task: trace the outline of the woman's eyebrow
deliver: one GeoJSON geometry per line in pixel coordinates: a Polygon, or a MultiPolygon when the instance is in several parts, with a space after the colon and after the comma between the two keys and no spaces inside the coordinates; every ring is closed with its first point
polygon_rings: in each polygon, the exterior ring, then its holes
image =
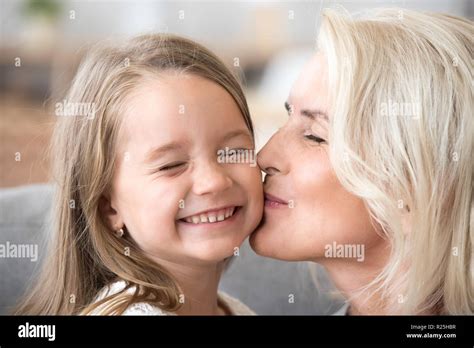
{"type": "MultiPolygon", "coordinates": [[[[328,117],[327,113],[319,109],[302,109],[299,113],[303,116],[305,116],[315,121],[317,117],[321,118],[326,121],[328,121],[328,117]]],[[[293,111],[293,107],[291,103],[285,102],[285,108],[290,115],[293,111]]]]}
{"type": "Polygon", "coordinates": [[[328,121],[328,117],[326,113],[324,111],[317,109],[310,110],[308,109],[304,109],[300,111],[301,115],[306,116],[314,120],[319,117],[321,120],[321,118],[326,121],[328,121]]]}

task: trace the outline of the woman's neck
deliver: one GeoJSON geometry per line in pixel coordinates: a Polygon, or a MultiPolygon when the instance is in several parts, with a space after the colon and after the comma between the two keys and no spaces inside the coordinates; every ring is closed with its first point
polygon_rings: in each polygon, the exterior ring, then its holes
{"type": "Polygon", "coordinates": [[[363,263],[353,259],[332,259],[326,258],[322,260],[317,260],[317,262],[324,266],[334,284],[343,294],[349,301],[349,315],[381,315],[386,314],[386,303],[381,300],[379,293],[375,292],[370,288],[360,294],[359,291],[373,281],[380,273],[387,262],[390,251],[385,243],[371,250],[365,255],[363,263]]]}
{"type": "Polygon", "coordinates": [[[226,314],[224,309],[219,307],[218,298],[218,287],[223,267],[223,262],[212,264],[186,265],[160,260],[158,262],[170,272],[182,291],[184,296],[182,305],[175,313],[179,315],[213,315],[226,314]]]}

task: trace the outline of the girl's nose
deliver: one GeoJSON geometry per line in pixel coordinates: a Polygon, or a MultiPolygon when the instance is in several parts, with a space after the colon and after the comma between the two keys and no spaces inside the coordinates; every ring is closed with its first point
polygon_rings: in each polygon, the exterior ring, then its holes
{"type": "Polygon", "coordinates": [[[193,190],[195,194],[200,195],[211,194],[221,192],[226,190],[232,186],[232,179],[228,175],[223,165],[216,162],[215,163],[211,162],[201,164],[195,172],[194,179],[193,190]]]}

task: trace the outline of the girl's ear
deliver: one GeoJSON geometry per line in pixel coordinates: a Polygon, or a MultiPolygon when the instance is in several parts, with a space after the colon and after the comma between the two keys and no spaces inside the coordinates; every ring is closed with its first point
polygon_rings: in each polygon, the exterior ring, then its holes
{"type": "Polygon", "coordinates": [[[101,215],[106,226],[114,232],[123,227],[124,224],[122,218],[117,210],[112,207],[111,199],[102,194],[99,200],[99,204],[98,208],[101,215]]]}

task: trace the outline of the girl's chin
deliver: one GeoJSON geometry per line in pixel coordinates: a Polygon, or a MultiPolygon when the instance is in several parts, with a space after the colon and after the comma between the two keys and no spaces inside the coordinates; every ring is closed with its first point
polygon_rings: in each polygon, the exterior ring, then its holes
{"type": "Polygon", "coordinates": [[[196,249],[192,253],[192,257],[198,260],[205,262],[216,263],[224,261],[226,259],[231,258],[234,256],[238,256],[240,252],[239,250],[246,237],[246,236],[240,237],[227,241],[211,241],[207,242],[196,249]]]}

